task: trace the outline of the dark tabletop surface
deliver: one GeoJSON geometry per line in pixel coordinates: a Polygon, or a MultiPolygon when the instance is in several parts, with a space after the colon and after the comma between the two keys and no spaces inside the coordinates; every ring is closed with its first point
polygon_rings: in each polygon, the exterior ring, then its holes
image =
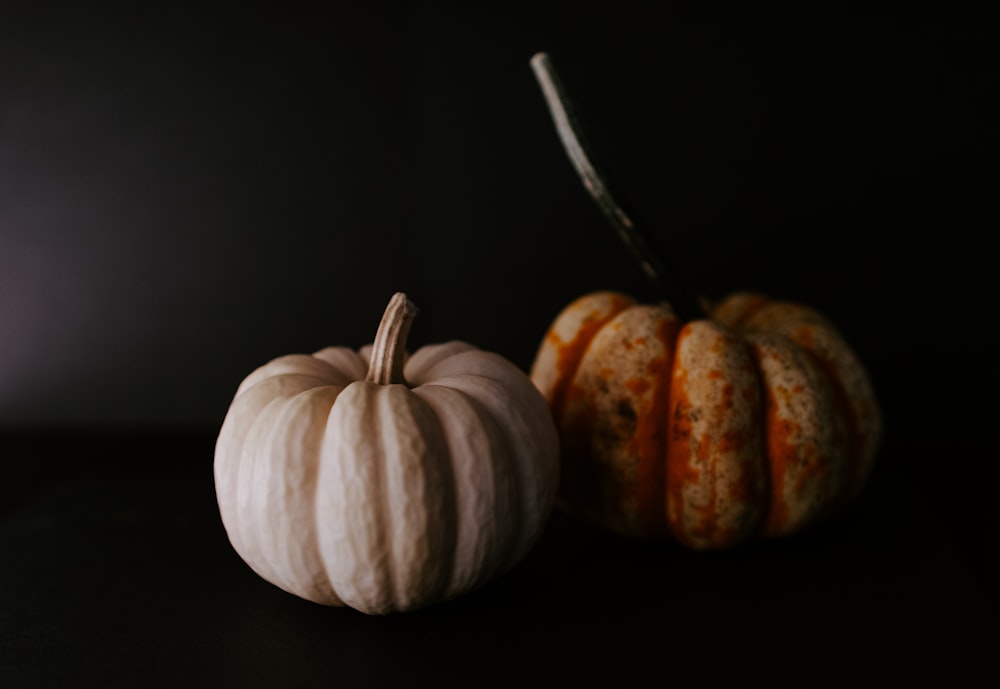
{"type": "Polygon", "coordinates": [[[924,679],[947,681],[950,686],[997,686],[996,587],[936,516],[920,485],[878,469],[858,501],[841,517],[794,538],[750,545],[727,553],[694,553],[675,545],[633,542],[592,529],[554,512],[541,541],[524,562],[477,593],[420,612],[381,617],[307,603],[259,579],[230,548],[217,511],[211,469],[214,434],[203,432],[20,432],[3,435],[0,469],[5,489],[0,507],[0,684],[5,687],[270,686],[515,686],[526,683],[560,686],[630,686],[766,684],[770,686],[833,687],[870,679],[891,683],[924,679]]]}

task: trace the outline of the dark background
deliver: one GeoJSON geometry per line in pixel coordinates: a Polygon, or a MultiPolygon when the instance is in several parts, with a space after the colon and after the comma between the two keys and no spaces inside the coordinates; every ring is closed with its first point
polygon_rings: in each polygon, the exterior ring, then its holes
{"type": "MultiPolygon", "coordinates": [[[[213,4],[0,5],[0,684],[6,666],[23,686],[59,686],[61,680],[131,682],[144,672],[192,682],[194,662],[214,658],[228,671],[250,656],[265,664],[247,674],[272,679],[296,665],[296,686],[311,686],[328,665],[295,660],[327,646],[320,629],[338,629],[353,640],[352,657],[375,660],[380,647],[417,659],[423,646],[472,625],[452,672],[498,663],[489,646],[521,633],[532,673],[563,677],[559,651],[575,658],[574,682],[611,676],[633,651],[619,631],[641,623],[644,608],[671,619],[678,599],[637,599],[643,582],[657,589],[676,570],[699,602],[732,585],[719,570],[737,575],[737,611],[719,617],[718,602],[698,621],[698,634],[728,634],[749,616],[782,638],[811,628],[819,647],[839,648],[820,678],[853,671],[833,627],[809,620],[838,618],[871,645],[902,634],[911,651],[881,654],[887,674],[916,652],[978,674],[982,648],[945,627],[996,621],[997,479],[1000,369],[993,332],[998,131],[997,34],[975,17],[914,24],[896,12],[699,21],[675,4],[653,11],[618,2],[593,13],[570,4],[515,4],[447,12],[426,2],[364,9],[355,3],[213,4]],[[255,579],[224,543],[211,486],[212,443],[236,386],[250,370],[278,355],[370,341],[391,292],[405,290],[421,308],[411,345],[462,338],[528,368],[549,321],[575,296],[604,287],[657,298],[585,194],[561,149],[527,61],[538,50],[548,50],[582,109],[593,141],[639,219],[664,248],[680,279],[711,298],[743,287],[813,304],[832,317],[866,363],[885,411],[886,437],[872,484],[845,520],[788,545],[764,545],[719,562],[668,548],[627,545],[556,516],[536,555],[490,593],[388,627],[341,610],[334,620],[255,579]],[[858,580],[858,545],[884,566],[876,586],[831,596],[823,581],[858,580]],[[817,578],[784,590],[767,573],[792,571],[817,578]],[[570,648],[601,652],[600,634],[610,635],[593,672],[570,648]],[[919,626],[920,610],[931,610],[931,633],[919,626]],[[143,577],[164,589],[141,591],[143,577]],[[619,593],[594,592],[605,581],[619,593]]],[[[728,676],[674,636],[687,654],[690,677],[728,676]]],[[[413,680],[431,685],[451,676],[442,661],[413,680]]],[[[771,667],[737,656],[741,667],[771,678],[771,667]]],[[[817,664],[805,648],[793,647],[802,668],[817,664]]],[[[655,681],[657,666],[625,677],[655,681]]],[[[652,653],[660,643],[644,636],[638,651],[652,653]]],[[[354,684],[377,681],[359,669],[354,684]]]]}

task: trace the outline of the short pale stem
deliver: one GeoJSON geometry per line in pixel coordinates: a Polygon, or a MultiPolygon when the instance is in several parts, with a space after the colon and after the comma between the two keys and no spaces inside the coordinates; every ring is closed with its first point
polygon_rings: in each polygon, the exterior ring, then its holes
{"type": "Polygon", "coordinates": [[[585,188],[639,264],[643,272],[656,286],[661,295],[669,301],[677,314],[685,318],[694,318],[703,315],[703,310],[698,300],[675,279],[671,279],[666,262],[654,248],[651,241],[611,191],[609,176],[598,165],[587,143],[573,103],[546,53],[538,53],[531,58],[531,65],[539,83],[562,144],[585,188]]]}
{"type": "Polygon", "coordinates": [[[405,384],[403,369],[407,336],[418,309],[403,292],[397,292],[391,298],[380,323],[373,345],[368,373],[366,380],[382,385],[397,384],[405,384]]]}

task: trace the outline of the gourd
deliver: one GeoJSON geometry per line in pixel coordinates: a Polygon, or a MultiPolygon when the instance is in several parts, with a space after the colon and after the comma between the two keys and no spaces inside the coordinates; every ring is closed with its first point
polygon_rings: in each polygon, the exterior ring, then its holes
{"type": "Polygon", "coordinates": [[[417,309],[404,293],[396,293],[389,302],[373,344],[357,352],[346,347],[328,347],[312,354],[280,356],[252,372],[239,386],[222,425],[215,449],[214,477],[221,518],[233,548],[259,576],[290,593],[320,604],[352,607],[370,615],[413,610],[469,592],[503,573],[523,558],[536,541],[552,507],[558,478],[558,438],[544,400],[525,373],[501,356],[459,341],[427,346],[407,357],[404,343],[417,309]]]}
{"type": "Polygon", "coordinates": [[[881,433],[882,417],[868,374],[843,336],[828,319],[812,307],[742,291],[711,304],[680,289],[661,257],[611,192],[606,174],[597,169],[583,140],[572,104],[546,54],[537,54],[531,61],[562,141],[585,186],[649,276],[671,300],[645,306],[618,292],[595,292],[575,300],[556,317],[540,346],[529,375],[548,401],[560,434],[562,471],[556,503],[570,514],[626,535],[643,538],[672,538],[695,549],[729,548],[752,538],[792,534],[838,511],[860,491],[872,469],[881,433]]]}

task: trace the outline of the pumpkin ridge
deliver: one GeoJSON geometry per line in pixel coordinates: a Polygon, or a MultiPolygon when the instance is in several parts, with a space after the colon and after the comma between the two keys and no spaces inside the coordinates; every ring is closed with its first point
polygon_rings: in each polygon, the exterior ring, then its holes
{"type": "Polygon", "coordinates": [[[765,295],[757,294],[749,294],[748,298],[750,302],[743,310],[731,325],[735,329],[740,329],[744,324],[752,319],[759,312],[774,302],[765,295]]]}
{"type": "Polygon", "coordinates": [[[794,341],[810,355],[829,380],[838,414],[845,422],[849,451],[847,461],[847,484],[844,488],[841,503],[845,502],[858,492],[864,483],[870,470],[878,444],[881,425],[881,415],[868,376],[856,354],[836,327],[821,317],[812,317],[807,311],[804,315],[794,314],[786,322],[775,324],[773,329],[794,341]],[[854,386],[849,386],[843,375],[855,375],[854,386]],[[873,418],[866,424],[861,416],[869,412],[873,418]]]}
{"type": "Polygon", "coordinates": [[[661,342],[665,355],[662,359],[655,359],[647,362],[647,373],[655,375],[648,407],[637,413],[635,433],[631,447],[636,456],[636,489],[635,493],[637,522],[642,530],[652,536],[672,533],[666,518],[667,482],[666,459],[670,440],[668,428],[671,374],[676,356],[677,338],[683,325],[670,309],[664,309],[659,318],[654,335],[661,342]]]}
{"type": "Polygon", "coordinates": [[[457,376],[465,376],[492,380],[501,385],[507,384],[509,378],[515,371],[524,376],[528,383],[527,374],[500,355],[492,352],[488,352],[472,348],[458,352],[438,361],[420,373],[422,385],[439,384],[441,380],[457,376]]]}
{"type": "Polygon", "coordinates": [[[732,294],[713,306],[710,312],[710,317],[715,321],[739,331],[744,330],[744,325],[761,311],[773,303],[772,299],[765,295],[755,292],[748,292],[744,291],[732,294]]]}
{"type": "Polygon", "coordinates": [[[324,459],[317,474],[316,522],[321,556],[336,594],[348,605],[369,614],[383,614],[393,609],[395,598],[388,554],[388,535],[384,501],[380,498],[384,492],[383,461],[384,451],[375,397],[380,386],[358,380],[345,388],[331,409],[323,440],[324,459]],[[364,443],[360,450],[353,447],[358,443],[364,443]]]}
{"type": "MultiPolygon", "coordinates": [[[[428,383],[412,390],[432,410],[441,425],[455,488],[452,492],[452,510],[456,524],[449,565],[446,569],[447,577],[442,588],[446,598],[452,598],[479,587],[501,573],[503,564],[511,561],[521,527],[520,505],[515,504],[516,494],[512,473],[505,470],[505,465],[510,464],[512,451],[506,435],[487,409],[476,397],[465,390],[445,385],[428,383]],[[473,480],[481,470],[462,471],[459,465],[463,460],[452,434],[447,431],[449,414],[448,409],[456,406],[448,400],[449,395],[458,400],[475,417],[487,441],[480,456],[466,456],[469,464],[488,463],[489,481],[476,485],[473,480]],[[478,520],[462,511],[463,499],[470,501],[474,508],[482,505],[485,498],[491,503],[489,513],[481,516],[506,530],[509,536],[502,538],[495,533],[499,528],[484,534],[478,520]],[[474,562],[470,572],[462,572],[461,556],[465,554],[461,548],[471,536],[479,552],[491,544],[499,543],[500,547],[487,548],[485,556],[480,552],[473,554],[474,562]],[[488,498],[476,493],[485,486],[492,489],[488,498]],[[463,524],[470,533],[463,532],[463,524]]],[[[463,424],[458,424],[452,431],[461,431],[463,424]]],[[[475,450],[474,445],[464,449],[475,450]]]]}
{"type": "MultiPolygon", "coordinates": [[[[312,563],[308,563],[309,553],[318,553],[318,542],[315,501],[317,464],[324,440],[323,430],[330,411],[345,386],[337,385],[315,387],[283,398],[267,433],[265,446],[271,456],[283,459],[276,472],[279,482],[277,487],[294,492],[278,499],[278,520],[273,518],[267,525],[267,533],[274,540],[263,549],[263,554],[269,565],[280,577],[272,582],[289,592],[303,591],[303,597],[327,604],[342,605],[327,574],[327,569],[321,557],[317,555],[312,563]],[[299,469],[307,478],[298,485],[286,485],[283,480],[289,476],[293,455],[281,450],[289,445],[300,448],[297,464],[299,469]],[[327,586],[311,587],[310,595],[306,596],[304,586],[319,570],[323,573],[327,586]],[[308,514],[297,514],[298,519],[290,519],[289,509],[308,509],[308,514]],[[285,562],[294,562],[301,566],[311,566],[306,573],[297,567],[282,567],[285,562]],[[312,411],[314,400],[322,399],[319,413],[312,411]],[[312,491],[300,491],[302,483],[312,487],[312,491]],[[304,519],[305,528],[295,526],[304,519]]],[[[273,476],[268,483],[269,492],[276,488],[273,476]]],[[[269,499],[269,513],[274,505],[269,499]]]]}
{"type": "MultiPolygon", "coordinates": [[[[287,395],[274,399],[269,406],[274,406],[273,416],[266,418],[262,442],[258,445],[265,455],[270,455],[276,445],[280,443],[279,436],[289,433],[286,425],[292,400],[299,395],[287,395]]],[[[273,521],[265,525],[258,522],[254,531],[257,539],[261,557],[270,573],[270,578],[273,583],[284,590],[291,590],[286,574],[278,562],[281,558],[276,556],[266,542],[271,535],[269,530],[274,528],[273,521]]],[[[264,502],[266,514],[273,508],[271,490],[274,480],[273,474],[281,474],[281,471],[269,471],[273,468],[268,463],[269,474],[266,481],[255,482],[255,493],[263,486],[263,495],[256,499],[264,502]]],[[[297,394],[307,393],[311,388],[297,394]]],[[[284,551],[280,556],[287,556],[284,551]]],[[[261,466],[267,463],[258,462],[261,466]]]]}
{"type": "MultiPolygon", "coordinates": [[[[365,415],[374,426],[368,436],[375,439],[376,448],[373,456],[378,459],[373,464],[376,474],[375,482],[378,486],[379,495],[387,495],[388,485],[386,465],[388,461],[386,449],[382,411],[378,394],[388,389],[387,387],[363,382],[369,393],[366,397],[368,403],[365,415]]],[[[385,583],[387,588],[387,598],[390,602],[388,608],[398,608],[398,599],[396,581],[395,562],[392,556],[394,536],[392,528],[392,518],[387,499],[376,500],[378,507],[378,521],[377,530],[381,532],[383,540],[383,556],[381,560],[386,569],[385,583]]]]}
{"type": "Polygon", "coordinates": [[[391,609],[391,601],[387,600],[385,593],[389,586],[384,562],[385,538],[378,496],[381,486],[378,440],[368,434],[368,428],[377,427],[378,419],[372,419],[374,409],[371,386],[361,380],[346,387],[330,410],[322,443],[322,459],[317,472],[316,513],[315,517],[322,561],[337,596],[347,605],[370,614],[379,614],[391,609]]]}
{"type": "Polygon", "coordinates": [[[432,372],[435,367],[447,360],[468,352],[478,352],[482,354],[488,354],[461,339],[447,342],[423,346],[407,359],[404,369],[405,378],[413,389],[431,381],[435,377],[432,372]]]}
{"type": "Polygon", "coordinates": [[[816,363],[828,382],[832,393],[834,405],[845,422],[845,429],[847,436],[847,446],[849,450],[847,454],[846,480],[841,488],[841,494],[833,499],[833,504],[839,507],[859,491],[864,480],[865,446],[860,423],[845,387],[834,364],[808,346],[799,343],[803,349],[816,363]]]}
{"type": "Polygon", "coordinates": [[[835,509],[839,508],[858,492],[867,478],[878,442],[878,431],[881,426],[880,413],[866,372],[856,354],[841,333],[825,316],[814,309],[794,302],[772,302],[751,325],[753,329],[781,334],[794,342],[808,354],[821,370],[832,392],[838,417],[844,420],[848,452],[845,460],[847,479],[839,498],[835,499],[835,509]],[[856,386],[851,389],[841,375],[853,374],[857,377],[856,386]],[[875,418],[867,427],[860,416],[869,410],[875,418]]]}
{"type": "Polygon", "coordinates": [[[730,328],[710,320],[699,320],[686,323],[678,340],[671,392],[671,428],[667,470],[669,485],[667,513],[678,541],[696,548],[725,548],[747,539],[760,524],[762,481],[760,465],[765,461],[761,451],[759,380],[748,345],[730,328]]]}
{"type": "MultiPolygon", "coordinates": [[[[534,532],[534,538],[524,536],[531,527],[524,518],[526,493],[519,486],[518,477],[522,470],[517,468],[521,460],[518,456],[510,435],[497,425],[500,431],[498,435],[501,450],[499,454],[498,469],[503,469],[502,463],[506,463],[510,480],[510,500],[507,514],[497,516],[513,523],[512,536],[503,549],[503,557],[498,559],[498,563],[490,576],[496,576],[505,572],[517,564],[538,537],[540,532],[534,532]],[[525,540],[529,541],[526,545],[521,545],[525,540]],[[512,472],[508,467],[514,467],[512,472]]],[[[496,421],[479,400],[469,395],[470,402],[488,416],[492,423],[496,421]]]]}
{"type": "MultiPolygon", "coordinates": [[[[829,515],[849,488],[850,455],[852,451],[844,410],[838,406],[836,388],[828,372],[824,370],[814,354],[783,333],[769,332],[751,335],[754,342],[772,363],[786,357],[786,385],[800,381],[790,389],[777,386],[769,401],[776,415],[778,406],[784,408],[784,419],[769,436],[769,452],[780,451],[783,441],[792,451],[786,458],[792,462],[787,469],[793,473],[782,477],[781,485],[774,488],[772,495],[775,500],[781,499],[785,508],[784,515],[769,515],[765,537],[794,532],[829,515]]],[[[769,414],[768,423],[777,424],[779,417],[769,414]]]]}
{"type": "MultiPolygon", "coordinates": [[[[499,576],[518,563],[531,547],[541,533],[536,531],[532,538],[531,525],[522,517],[526,509],[524,504],[527,494],[521,487],[523,470],[519,464],[525,460],[517,456],[517,451],[510,435],[502,431],[498,434],[501,451],[498,456],[506,462],[511,480],[511,497],[507,515],[497,515],[502,519],[507,519],[514,522],[511,532],[512,536],[503,549],[503,556],[499,561],[491,576],[499,576]]],[[[491,420],[495,421],[493,416],[482,402],[463,390],[475,407],[481,407],[491,420]]]]}
{"type": "Polygon", "coordinates": [[[260,408],[244,434],[245,441],[241,448],[238,470],[236,500],[237,528],[242,549],[241,554],[255,572],[263,578],[273,582],[277,576],[273,570],[269,559],[261,556],[263,550],[259,533],[259,521],[257,517],[257,510],[252,507],[259,499],[256,488],[260,484],[256,479],[260,472],[270,468],[260,459],[258,451],[262,444],[258,438],[266,438],[270,430],[269,426],[280,413],[281,405],[289,396],[281,396],[272,399],[260,408]]]}
{"type": "Polygon", "coordinates": [[[570,388],[586,353],[598,332],[620,313],[630,307],[629,303],[616,303],[604,317],[585,320],[571,341],[563,344],[560,348],[556,365],[559,375],[550,397],[550,405],[555,418],[561,418],[564,413],[570,388]]]}
{"type": "Polygon", "coordinates": [[[550,507],[558,476],[558,464],[554,475],[538,475],[537,471],[541,458],[538,453],[539,426],[550,426],[553,444],[558,448],[558,438],[548,410],[543,399],[529,380],[525,378],[520,386],[512,386],[489,377],[470,374],[453,374],[435,380],[435,384],[442,385],[468,393],[488,411],[492,419],[497,420],[513,414],[515,422],[503,425],[508,431],[502,434],[503,442],[507,446],[511,472],[516,486],[514,503],[522,517],[530,511],[531,517],[520,519],[513,547],[513,559],[507,566],[512,566],[524,556],[540,535],[532,526],[545,520],[541,511],[544,504],[546,510],[550,507]],[[532,446],[526,449],[526,440],[532,440],[532,446]]]}
{"type": "Polygon", "coordinates": [[[240,383],[234,396],[235,399],[265,381],[284,376],[299,376],[311,378],[321,381],[325,384],[335,383],[345,385],[351,382],[350,375],[338,369],[326,360],[306,354],[294,354],[278,357],[259,367],[250,374],[240,383]]]}
{"type": "Polygon", "coordinates": [[[242,531],[244,526],[237,516],[239,510],[240,476],[244,469],[243,455],[248,436],[264,409],[275,399],[284,395],[269,397],[269,391],[263,385],[277,386],[280,392],[281,388],[293,382],[294,378],[289,374],[288,378],[267,377],[235,396],[230,405],[216,443],[213,472],[215,476],[216,490],[220,511],[227,534],[232,545],[241,555],[245,550],[246,544],[242,531]],[[250,419],[243,419],[247,406],[250,412],[250,419]]]}
{"type": "Polygon", "coordinates": [[[382,416],[380,431],[383,435],[383,494],[392,498],[384,501],[389,521],[387,525],[390,537],[387,543],[387,553],[392,562],[391,575],[394,586],[394,604],[396,609],[404,610],[422,607],[429,601],[439,599],[447,584],[455,554],[455,511],[454,478],[449,450],[443,428],[433,408],[403,385],[391,385],[378,390],[379,412],[382,416]]]}
{"type": "Polygon", "coordinates": [[[770,446],[770,435],[767,422],[772,412],[773,399],[772,394],[766,384],[766,379],[757,347],[748,341],[748,347],[758,386],[758,393],[761,404],[763,431],[760,435],[760,453],[763,460],[760,464],[763,466],[762,475],[765,500],[758,524],[751,537],[759,537],[766,532],[772,517],[772,512],[775,508],[773,491],[775,478],[770,446]]]}
{"type": "Polygon", "coordinates": [[[364,379],[367,373],[368,363],[357,351],[345,346],[328,346],[316,351],[311,354],[312,357],[329,364],[339,373],[348,378],[350,382],[364,379]]]}
{"type": "Polygon", "coordinates": [[[282,391],[272,399],[290,394],[295,394],[299,392],[324,385],[335,384],[335,383],[312,374],[304,373],[283,372],[263,377],[241,391],[234,398],[234,402],[259,387],[267,384],[285,386],[296,390],[292,393],[282,391]],[[296,382],[300,383],[307,383],[304,385],[295,385],[296,382]]]}
{"type": "MultiPolygon", "coordinates": [[[[305,550],[316,553],[316,559],[328,590],[333,600],[326,596],[316,601],[326,605],[345,605],[336,589],[325,559],[322,555],[320,540],[320,524],[318,518],[317,497],[320,485],[318,478],[322,460],[325,454],[328,440],[326,430],[333,408],[340,396],[348,386],[331,384],[307,390],[292,396],[292,400],[302,400],[307,395],[311,396],[320,395],[326,390],[332,388],[339,388],[330,401],[322,420],[316,427],[309,429],[315,435],[311,458],[305,460],[312,464],[310,471],[311,475],[310,490],[304,492],[300,499],[310,505],[311,528],[309,532],[309,543],[305,550]]],[[[300,587],[285,589],[296,596],[300,587]]]]}
{"type": "Polygon", "coordinates": [[[664,534],[674,537],[673,529],[667,516],[668,488],[667,459],[671,442],[670,430],[672,373],[677,356],[678,339],[685,323],[674,315],[668,304],[667,309],[654,334],[661,342],[666,354],[654,382],[650,407],[637,417],[636,437],[652,429],[658,447],[651,448],[644,463],[639,452],[636,503],[640,523],[651,535],[664,534]]]}

